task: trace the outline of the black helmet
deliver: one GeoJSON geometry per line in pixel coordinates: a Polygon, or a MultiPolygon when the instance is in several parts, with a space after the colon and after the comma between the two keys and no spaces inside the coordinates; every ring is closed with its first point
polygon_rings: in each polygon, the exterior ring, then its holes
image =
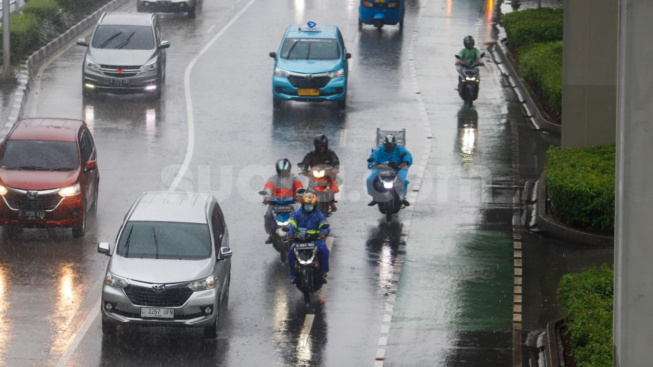
{"type": "Polygon", "coordinates": [[[385,149],[385,151],[389,152],[393,151],[397,144],[395,136],[389,134],[388,136],[387,134],[384,140],[383,145],[385,149]]]}
{"type": "Polygon", "coordinates": [[[284,174],[286,175],[290,173],[291,169],[291,165],[290,161],[286,158],[282,158],[284,159],[280,159],[277,161],[275,166],[277,174],[284,174]]]}
{"type": "Polygon", "coordinates": [[[473,47],[475,45],[475,41],[473,37],[470,35],[465,37],[463,42],[465,47],[469,47],[467,46],[470,45],[473,47]]]}
{"type": "Polygon", "coordinates": [[[328,150],[328,141],[327,137],[323,134],[319,134],[321,135],[317,135],[314,139],[314,145],[316,149],[320,146],[324,146],[326,150],[327,148],[328,150]]]}

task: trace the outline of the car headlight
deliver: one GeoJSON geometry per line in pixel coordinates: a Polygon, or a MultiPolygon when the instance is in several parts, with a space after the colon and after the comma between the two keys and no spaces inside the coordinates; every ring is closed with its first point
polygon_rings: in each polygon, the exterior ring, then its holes
{"type": "Polygon", "coordinates": [[[325,170],[313,170],[313,176],[317,178],[320,178],[324,177],[325,173],[325,170]]]}
{"type": "Polygon", "coordinates": [[[290,76],[290,73],[287,71],[283,69],[277,68],[275,68],[274,75],[277,76],[282,77],[286,77],[290,76]]]}
{"type": "Polygon", "coordinates": [[[0,196],[3,196],[7,194],[8,193],[8,189],[4,186],[0,185],[0,196]]]}
{"type": "Polygon", "coordinates": [[[328,72],[328,76],[332,78],[343,77],[345,76],[345,72],[343,68],[340,69],[335,71],[328,72]]]}
{"type": "Polygon", "coordinates": [[[81,187],[79,183],[77,184],[72,186],[61,188],[58,192],[60,196],[64,197],[68,197],[78,195],[81,193],[81,187]]]}
{"type": "Polygon", "coordinates": [[[209,276],[209,277],[191,282],[187,285],[191,290],[196,291],[206,290],[213,289],[215,286],[215,280],[213,275],[209,276]]]}
{"type": "Polygon", "coordinates": [[[85,68],[90,69],[95,71],[99,71],[101,70],[100,65],[94,62],[89,58],[87,57],[85,61],[85,68]]]}
{"type": "Polygon", "coordinates": [[[156,71],[158,66],[158,60],[154,59],[154,60],[146,64],[141,67],[141,72],[156,71]]]}
{"type": "Polygon", "coordinates": [[[130,284],[128,279],[117,276],[116,275],[109,272],[108,272],[105,279],[105,284],[109,285],[110,286],[123,289],[126,287],[130,284]]]}

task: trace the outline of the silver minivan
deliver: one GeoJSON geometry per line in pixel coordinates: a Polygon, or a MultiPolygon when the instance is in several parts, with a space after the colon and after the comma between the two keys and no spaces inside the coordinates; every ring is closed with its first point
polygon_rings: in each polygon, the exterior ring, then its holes
{"type": "Polygon", "coordinates": [[[229,245],[229,236],[222,212],[215,198],[210,194],[175,192],[146,192],[139,197],[127,214],[119,231],[115,244],[105,242],[98,244],[97,251],[110,257],[102,290],[101,310],[103,335],[115,335],[117,325],[145,325],[202,327],[206,338],[215,338],[219,330],[220,319],[228,304],[232,250],[229,245]]]}

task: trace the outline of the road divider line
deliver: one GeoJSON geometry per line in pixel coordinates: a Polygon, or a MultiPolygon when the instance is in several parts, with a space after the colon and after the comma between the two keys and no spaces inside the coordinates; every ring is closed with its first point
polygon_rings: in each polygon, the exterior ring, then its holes
{"type": "MultiPolygon", "coordinates": [[[[186,69],[184,77],[185,81],[185,92],[187,108],[188,141],[187,148],[184,160],[175,178],[167,191],[174,191],[187,170],[191,160],[194,147],[194,123],[190,91],[190,73],[196,62],[245,12],[257,0],[250,0],[231,20],[223,29],[212,38],[209,42],[191,61],[186,69]]],[[[101,299],[101,291],[100,295],[80,328],[73,336],[73,340],[58,361],[55,367],[61,367],[66,366],[82,339],[84,337],[95,320],[100,315],[101,299]]]]}
{"type": "Polygon", "coordinates": [[[310,335],[310,331],[311,331],[315,316],[314,314],[307,314],[304,321],[303,327],[301,331],[299,339],[298,344],[299,349],[306,349],[308,344],[308,338],[310,335]]]}

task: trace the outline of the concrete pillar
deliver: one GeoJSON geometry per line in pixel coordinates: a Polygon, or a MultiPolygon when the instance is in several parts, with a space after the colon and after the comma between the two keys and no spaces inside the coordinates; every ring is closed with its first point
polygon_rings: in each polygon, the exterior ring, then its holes
{"type": "Polygon", "coordinates": [[[567,0],[564,4],[563,80],[562,111],[562,131],[561,135],[563,147],[584,147],[613,144],[615,140],[616,100],[616,87],[618,0],[567,0]]]}
{"type": "Polygon", "coordinates": [[[649,0],[619,0],[619,32],[617,102],[617,144],[615,228],[615,283],[613,332],[614,352],[614,366],[623,367],[650,366],[653,360],[653,267],[653,226],[651,222],[653,203],[653,121],[653,70],[650,63],[653,58],[653,43],[651,37],[653,26],[653,2],[649,0]]]}

